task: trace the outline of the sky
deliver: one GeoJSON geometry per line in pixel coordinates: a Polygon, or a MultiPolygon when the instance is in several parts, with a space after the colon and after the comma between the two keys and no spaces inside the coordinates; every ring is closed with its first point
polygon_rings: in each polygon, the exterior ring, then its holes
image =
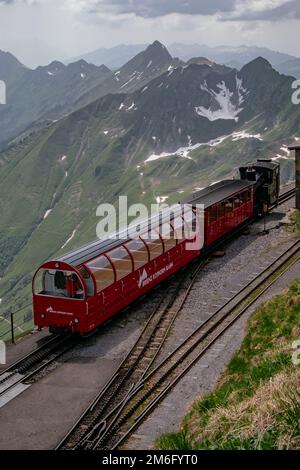
{"type": "Polygon", "coordinates": [[[197,43],[211,46],[224,45],[257,45],[300,56],[298,33],[300,26],[300,0],[0,0],[0,49],[11,52],[24,64],[31,67],[47,64],[53,60],[66,60],[103,47],[110,47],[120,44],[140,44],[150,43],[157,39],[167,45],[177,42],[189,44],[197,43]]]}

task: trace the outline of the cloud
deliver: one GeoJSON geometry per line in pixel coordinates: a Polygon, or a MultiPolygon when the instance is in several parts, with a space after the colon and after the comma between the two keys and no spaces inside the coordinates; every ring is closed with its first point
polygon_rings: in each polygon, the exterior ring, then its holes
{"type": "MultiPolygon", "coordinates": [[[[73,12],[94,15],[109,15],[117,17],[122,15],[131,14],[144,19],[163,17],[172,14],[186,15],[215,16],[222,21],[274,21],[293,18],[300,18],[300,0],[190,0],[61,0],[61,4],[68,8],[73,12]]],[[[29,6],[48,3],[52,0],[0,0],[0,5],[24,4],[29,6]]]]}
{"type": "Polygon", "coordinates": [[[253,0],[248,3],[248,5],[242,9],[238,9],[231,17],[223,18],[229,20],[242,21],[281,21],[287,19],[300,19],[300,4],[299,0],[253,0]]]}
{"type": "Polygon", "coordinates": [[[139,16],[147,18],[163,16],[174,13],[193,15],[212,15],[218,13],[233,11],[238,0],[155,0],[113,0],[105,1],[96,2],[105,6],[113,6],[119,13],[133,13],[139,16]]]}

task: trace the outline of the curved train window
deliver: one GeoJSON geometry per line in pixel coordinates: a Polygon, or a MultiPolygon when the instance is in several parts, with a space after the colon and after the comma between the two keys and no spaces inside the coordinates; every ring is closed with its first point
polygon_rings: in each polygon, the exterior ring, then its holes
{"type": "Polygon", "coordinates": [[[181,216],[177,216],[172,222],[172,226],[173,224],[176,239],[180,242],[181,241],[185,239],[184,228],[184,224],[183,219],[181,216]]]}
{"type": "Polygon", "coordinates": [[[70,298],[79,299],[84,299],[84,291],[82,283],[77,274],[73,272],[65,271],[49,270],[41,269],[37,274],[34,281],[34,293],[38,295],[42,295],[54,297],[70,298]]]}
{"type": "Polygon", "coordinates": [[[145,244],[142,240],[138,239],[128,242],[125,246],[130,252],[133,258],[134,262],[134,269],[136,270],[142,267],[149,262],[149,257],[147,248],[145,244]]]}
{"type": "Polygon", "coordinates": [[[146,234],[141,235],[142,240],[144,240],[147,245],[148,248],[150,253],[150,261],[151,261],[162,255],[164,250],[161,238],[160,238],[158,233],[154,230],[152,230],[152,231],[146,234]]]}
{"type": "Polygon", "coordinates": [[[165,249],[166,252],[174,247],[175,247],[177,242],[175,232],[172,226],[168,223],[164,223],[160,228],[161,232],[161,236],[162,236],[165,249]]]}
{"type": "Polygon", "coordinates": [[[133,270],[132,261],[130,256],[126,249],[124,247],[120,247],[106,254],[109,257],[113,264],[115,268],[116,273],[117,281],[122,279],[132,272],[133,270]]]}
{"type": "Polygon", "coordinates": [[[83,266],[79,269],[79,270],[82,277],[86,286],[87,290],[87,294],[88,296],[92,296],[96,293],[94,291],[94,283],[91,275],[89,271],[83,266]]]}
{"type": "Polygon", "coordinates": [[[190,239],[191,239],[194,237],[196,228],[196,217],[193,211],[191,210],[187,210],[189,211],[184,211],[183,217],[185,222],[185,238],[190,239]]]}
{"type": "Polygon", "coordinates": [[[98,292],[113,284],[115,281],[115,277],[113,268],[111,263],[103,254],[101,256],[93,260],[86,264],[88,268],[93,274],[95,278],[97,289],[98,292]]]}

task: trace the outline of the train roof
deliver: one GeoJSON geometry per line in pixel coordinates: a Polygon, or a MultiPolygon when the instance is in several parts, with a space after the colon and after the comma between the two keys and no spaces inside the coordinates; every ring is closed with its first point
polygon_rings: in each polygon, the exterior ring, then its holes
{"type": "MultiPolygon", "coordinates": [[[[169,221],[170,215],[170,210],[174,215],[178,210],[178,215],[182,213],[182,204],[190,204],[194,203],[204,204],[205,208],[229,197],[233,194],[237,192],[252,186],[252,182],[239,180],[226,180],[214,184],[194,194],[190,199],[182,201],[166,210],[160,212],[140,223],[141,229],[145,228],[146,233],[150,220],[153,228],[160,220],[163,224],[164,218],[169,221]]],[[[127,235],[127,227],[113,234],[108,238],[104,240],[97,240],[89,243],[60,257],[57,261],[64,262],[72,266],[79,266],[113,249],[130,240],[127,235]]]]}
{"type": "MultiPolygon", "coordinates": [[[[119,231],[110,235],[107,239],[94,241],[87,244],[76,250],[70,252],[64,255],[57,260],[58,261],[64,262],[72,266],[79,266],[96,257],[109,251],[114,248],[116,248],[127,241],[132,239],[128,235],[128,226],[119,231]]],[[[153,229],[154,229],[156,224],[170,220],[170,211],[171,213],[171,218],[176,216],[182,214],[182,206],[179,204],[175,204],[169,208],[171,209],[166,209],[157,213],[137,224],[139,225],[142,233],[147,233],[150,222],[153,229]]]]}
{"type": "Polygon", "coordinates": [[[216,183],[193,194],[192,197],[186,199],[181,203],[199,204],[203,204],[205,208],[209,207],[228,198],[237,192],[242,191],[249,188],[253,186],[253,182],[245,180],[225,180],[216,183]]]}

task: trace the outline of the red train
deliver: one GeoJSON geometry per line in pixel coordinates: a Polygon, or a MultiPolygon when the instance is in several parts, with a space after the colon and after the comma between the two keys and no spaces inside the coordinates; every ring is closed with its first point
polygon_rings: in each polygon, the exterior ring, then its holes
{"type": "Polygon", "coordinates": [[[279,195],[280,165],[265,159],[256,162],[240,168],[240,179],[220,181],[196,193],[190,198],[173,207],[171,218],[163,212],[145,221],[141,226],[141,233],[139,237],[122,239],[115,237],[102,241],[98,240],[42,265],[37,271],[33,279],[33,301],[35,325],[40,328],[49,327],[52,332],[68,330],[83,334],[91,331],[158,284],[199,256],[206,253],[243,226],[276,203],[279,195]],[[194,229],[198,204],[202,204],[204,208],[202,231],[196,235],[194,229]],[[199,244],[191,249],[191,244],[197,237],[199,244]],[[183,212],[183,207],[189,208],[183,212]]]}

